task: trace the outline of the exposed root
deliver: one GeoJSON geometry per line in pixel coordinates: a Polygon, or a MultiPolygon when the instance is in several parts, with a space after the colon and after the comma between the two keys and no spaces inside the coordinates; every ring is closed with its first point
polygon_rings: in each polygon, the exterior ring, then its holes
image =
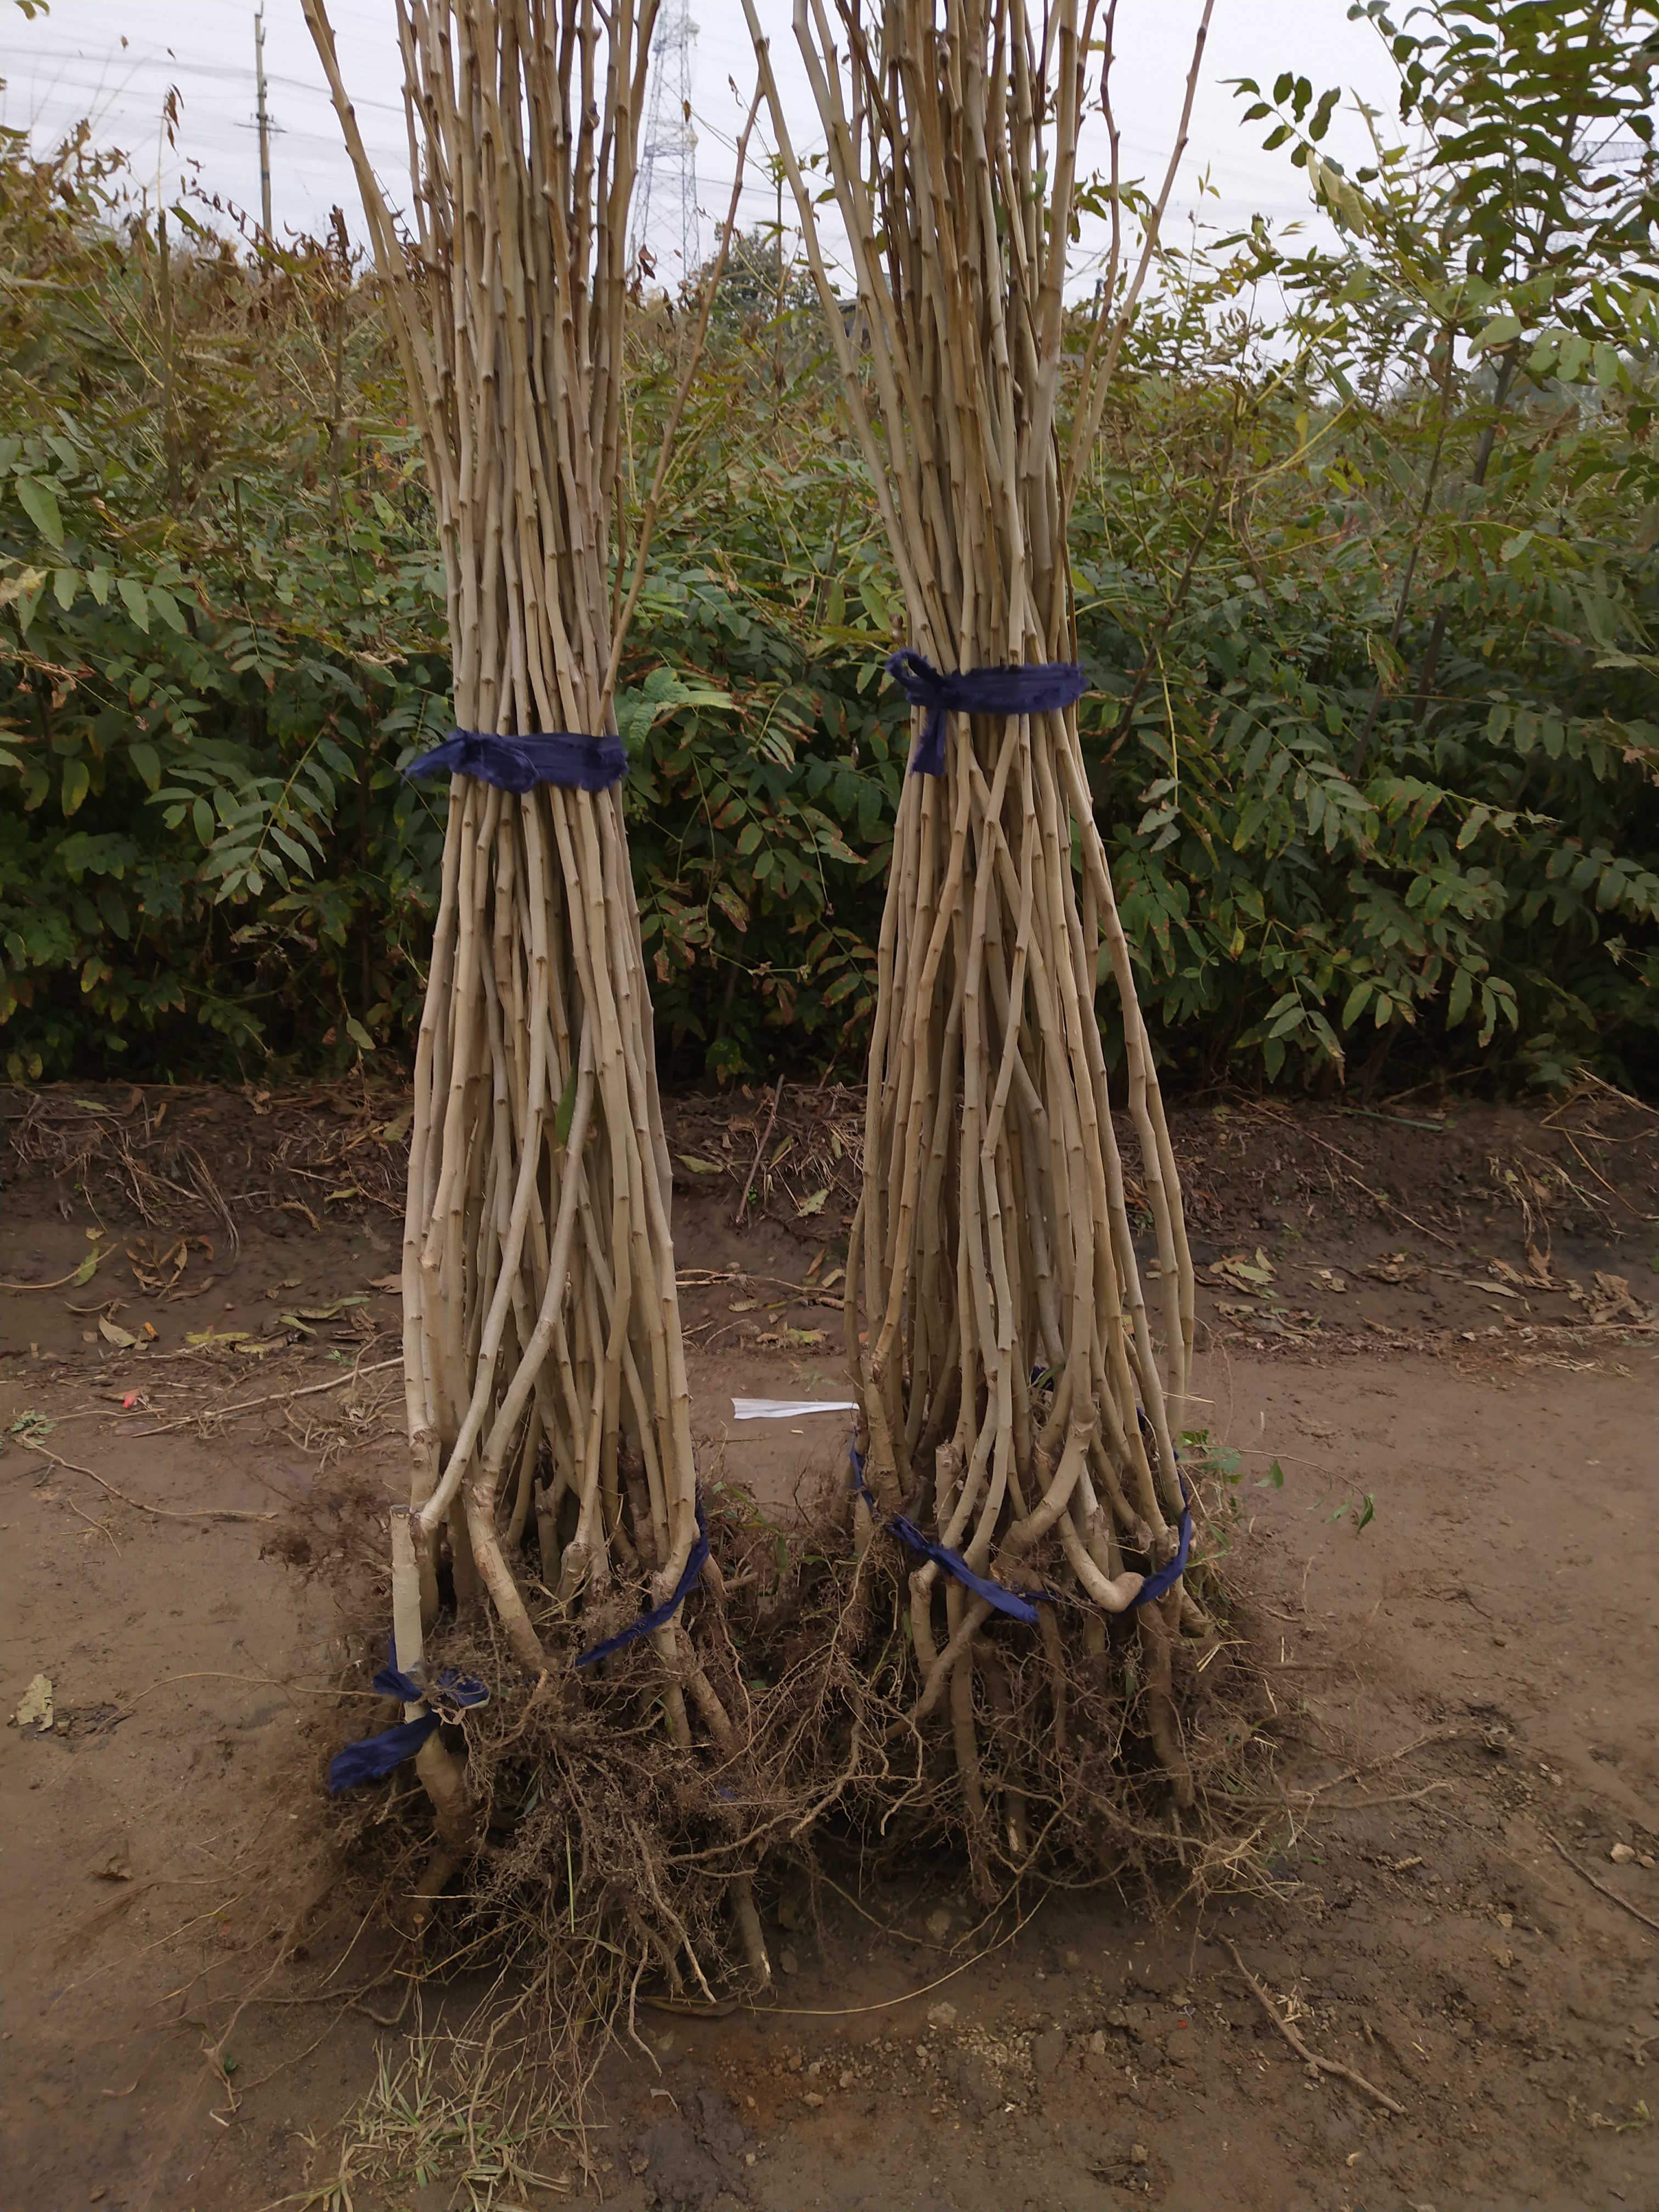
{"type": "MultiPolygon", "coordinates": [[[[589,1629],[541,1599],[534,1610],[548,1664],[529,1674],[489,1607],[443,1619],[428,1638],[427,1662],[482,1677],[493,1695],[422,1752],[423,1791],[355,1793],[339,1806],[346,1856],[387,1893],[414,1889],[424,1971],[491,1966],[511,1973],[521,2019],[539,2020],[562,2081],[586,2079],[593,2033],[623,2035],[642,2002],[714,2005],[763,1992],[772,1977],[765,1917],[775,1895],[856,1865],[860,1881],[920,1853],[964,1861],[987,1907],[1037,1884],[1130,1886],[1143,1894],[1249,1887],[1283,1837],[1258,1756],[1266,1705],[1243,1645],[1228,1643],[1199,1674],[1193,1648],[1153,1607],[1106,1623],[1079,1607],[1045,1607],[1039,1632],[992,1613],[946,1583],[946,1638],[928,1674],[939,1679],[951,1649],[948,1695],[919,1712],[920,1672],[906,1634],[913,1602],[910,1553],[884,1533],[858,1554],[848,1528],[820,1527],[783,1540],[738,1492],[711,1498],[711,1530],[728,1565],[729,1595],[700,1592],[673,1639],[644,1638],[590,1672],[570,1667],[589,1629]],[[449,1790],[435,1845],[430,1806],[449,1790]]],[[[1225,1595],[1205,1569],[1206,1608],[1224,1612],[1225,1595]]]]}

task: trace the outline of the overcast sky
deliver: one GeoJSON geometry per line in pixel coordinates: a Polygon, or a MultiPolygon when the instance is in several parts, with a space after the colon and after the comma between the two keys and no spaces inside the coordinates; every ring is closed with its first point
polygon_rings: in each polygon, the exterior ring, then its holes
{"type": "MultiPolygon", "coordinates": [[[[195,161],[204,186],[257,215],[258,198],[252,0],[54,0],[50,15],[29,21],[7,0],[0,0],[0,120],[30,131],[43,146],[88,117],[99,143],[126,149],[138,177],[172,198],[184,158],[195,161]],[[173,86],[183,100],[178,152],[168,152],[160,127],[162,102],[173,86]]],[[[1304,217],[1307,205],[1301,173],[1260,148],[1263,125],[1241,129],[1228,80],[1249,75],[1267,82],[1283,68],[1307,74],[1317,91],[1338,82],[1387,111],[1393,99],[1393,71],[1373,30],[1346,20],[1346,0],[1218,0],[1184,173],[1170,210],[1174,230],[1184,237],[1194,209],[1204,223],[1231,231],[1259,211],[1276,224],[1304,217]]],[[[320,231],[338,202],[355,236],[362,234],[356,191],[298,0],[266,0],[266,66],[275,136],[272,164],[276,227],[320,231]]],[[[1200,8],[1197,0],[1120,0],[1116,104],[1127,174],[1162,179],[1200,8]]],[[[702,248],[710,250],[729,199],[740,109],[727,81],[750,91],[755,67],[738,0],[691,0],[693,90],[702,248]]],[[[407,200],[406,169],[392,0],[330,0],[343,68],[373,157],[395,204],[407,200]]],[[[790,27],[793,0],[758,0],[799,151],[819,136],[790,27]]],[[[659,222],[653,201],[652,241],[666,276],[677,270],[678,215],[659,222]]],[[[1333,127],[1327,150],[1352,157],[1361,146],[1358,120],[1343,114],[1333,127]]],[[[774,201],[763,172],[744,191],[744,222],[769,217],[774,201]]],[[[1085,151],[1103,163],[1103,132],[1085,151]]]]}

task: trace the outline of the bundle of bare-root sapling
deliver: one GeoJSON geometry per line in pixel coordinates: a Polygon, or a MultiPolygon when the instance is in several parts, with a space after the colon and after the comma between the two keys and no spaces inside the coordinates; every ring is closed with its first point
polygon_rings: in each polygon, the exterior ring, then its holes
{"type": "Polygon", "coordinates": [[[868,1079],[864,1187],[848,1262],[848,1346],[862,1385],[860,1540],[882,1528],[897,1540],[908,1582],[907,1723],[955,1765],[962,1821],[982,1884],[1048,1848],[1107,1852],[1174,1799],[1176,1832],[1194,1787],[1171,1674],[1176,1639],[1207,1626],[1183,1576],[1192,1518],[1177,1455],[1193,1340],[1193,1284],[1178,1178],[1080,744],[1067,517],[1154,249],[1158,201],[1131,258],[1118,223],[1093,318],[1068,313],[1066,290],[1085,106],[1101,101],[1115,154],[1109,198],[1121,210],[1109,94],[1109,25],[1079,0],[1028,13],[1016,0],[798,0],[794,27],[826,137],[828,169],[858,290],[856,318],[836,295],[810,187],[796,162],[753,5],[744,1],[850,410],[902,582],[911,645],[888,664],[917,710],[879,946],[879,993],[868,1079]],[[1109,975],[1122,1075],[1109,1079],[1096,989],[1109,975]],[[1137,1139],[1132,1194],[1109,1110],[1115,1093],[1137,1139]],[[1131,1201],[1156,1242],[1143,1261],[1131,1201]]]}
{"type": "MultiPolygon", "coordinates": [[[[678,1752],[732,1750],[732,1725],[687,1635],[682,1603],[711,1570],[696,1478],[669,1217],[671,1183],[623,808],[613,691],[668,445],[635,538],[632,591],[617,531],[629,222],[654,0],[599,9],[588,0],[398,0],[411,171],[405,229],[375,179],[349,103],[322,0],[305,3],[360,185],[380,281],[423,445],[446,578],[457,731],[415,769],[451,771],[441,891],[416,1059],[403,1277],[410,1503],[393,1517],[393,1655],[383,1686],[405,1698],[406,1727],[349,1754],[336,1786],[416,1753],[441,1841],[419,1889],[429,1897],[482,1833],[489,1780],[446,1746],[441,1726],[492,1686],[426,1665],[435,1628],[483,1622],[469,1649],[497,1648],[561,1741],[568,1802],[542,1808],[558,1872],[531,1869],[574,1931],[580,1881],[583,1936],[680,1977],[685,1931],[653,1890],[648,1796],[634,1750],[607,1776],[594,1703],[678,1752]],[[631,1917],[637,1938],[618,1947],[605,1911],[631,1917]]],[[[739,1860],[720,1868],[752,1966],[766,1971],[739,1860]]]]}

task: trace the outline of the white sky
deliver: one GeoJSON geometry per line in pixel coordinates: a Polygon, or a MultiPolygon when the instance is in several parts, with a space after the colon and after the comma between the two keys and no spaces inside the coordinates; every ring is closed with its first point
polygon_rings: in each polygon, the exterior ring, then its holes
{"type": "MultiPolygon", "coordinates": [[[[51,15],[31,21],[0,0],[0,119],[46,144],[87,117],[98,143],[129,151],[137,176],[174,195],[183,156],[197,161],[203,185],[258,215],[258,198],[252,0],[53,0],[51,15]],[[163,98],[176,85],[183,100],[178,154],[168,153],[159,126],[163,98]]],[[[1192,210],[1224,233],[1261,213],[1276,225],[1307,214],[1302,173],[1259,147],[1265,125],[1241,128],[1228,79],[1249,75],[1267,84],[1285,67],[1306,74],[1317,91],[1338,82],[1388,112],[1394,98],[1392,70],[1373,30],[1346,20],[1346,0],[1218,0],[1186,162],[1167,220],[1166,239],[1185,238],[1192,210]],[[1206,174],[1217,196],[1200,196],[1199,179],[1206,174]]],[[[362,234],[355,187],[298,0],[266,0],[266,66],[276,136],[272,161],[276,227],[320,231],[337,201],[355,237],[362,234]]],[[[1123,136],[1125,173],[1159,182],[1177,118],[1199,0],[1120,0],[1115,104],[1123,136]]],[[[694,96],[702,251],[711,250],[729,198],[740,111],[726,79],[750,91],[755,66],[738,0],[695,0],[694,96]]],[[[343,69],[370,150],[394,204],[406,199],[404,140],[391,0],[331,0],[343,69]]],[[[791,32],[792,0],[758,0],[798,150],[817,143],[816,119],[791,32]]],[[[1334,124],[1326,150],[1354,161],[1364,145],[1358,120],[1345,113],[1334,124]]],[[[769,217],[774,197],[763,172],[744,190],[744,222],[769,217]]],[[[675,274],[672,245],[653,223],[664,277],[675,274]]],[[[1103,131],[1086,155],[1104,164],[1103,131]]]]}

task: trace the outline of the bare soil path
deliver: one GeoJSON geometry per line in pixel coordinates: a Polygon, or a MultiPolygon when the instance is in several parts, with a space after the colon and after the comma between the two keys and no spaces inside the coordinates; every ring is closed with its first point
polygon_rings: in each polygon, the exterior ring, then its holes
{"type": "MultiPolygon", "coordinates": [[[[948,1864],[842,1899],[773,1900],[776,2005],[713,2020],[651,2014],[641,2055],[607,2061],[587,2172],[574,2149],[539,2169],[562,2189],[471,2185],[477,2203],[678,2208],[1237,2208],[1495,2212],[1656,2205],[1659,1787],[1651,1148],[1636,1109],[1587,1098],[1566,1117],[1458,1115],[1414,1133],[1351,1116],[1193,1115],[1182,1134],[1207,1285],[1200,1420],[1239,1457],[1235,1588],[1279,1711],[1278,1777],[1291,1791],[1262,1893],[1190,1902],[1052,1893],[984,1928],[948,1864]],[[1338,2075],[1309,2073],[1241,1967],[1316,2055],[1362,2075],[1399,2113],[1338,2075]]],[[[340,2170],[343,2120],[411,2047],[378,1939],[307,1895],[326,1849],[325,1759],[375,1714],[354,1554],[376,1539],[365,1502],[398,1490],[395,1263],[396,1102],[266,1102],[114,1092],[62,1115],[13,1154],[0,1276],[53,1281],[110,1248],[88,1282],[0,1297],[0,1700],[8,1719],[44,1674],[54,1710],[0,1733],[0,2204],[6,2212],[242,2212],[322,2189],[340,2170]],[[191,1159],[143,1138],[158,1103],[195,1112],[191,1159]],[[100,1145],[53,1174],[43,1151],[85,1123],[100,1145]],[[203,2058],[231,2021],[229,2089],[203,2058]]],[[[772,1500],[836,1478],[839,1417],[750,1429],[730,1420],[732,1395],[842,1395],[837,1315],[799,1286],[833,1277],[856,1122],[844,1100],[779,1115],[799,1170],[767,1151],[757,1223],[731,1224],[768,1100],[685,1105],[679,1218],[702,1469],[772,1500]]],[[[354,2129],[353,2212],[431,2212],[469,2203],[464,2132],[442,2133],[435,2082],[416,2100],[438,2171],[383,2186],[365,2148],[389,2107],[354,2129]]],[[[471,1990],[427,2002],[428,2029],[460,2022],[471,1990]]]]}

